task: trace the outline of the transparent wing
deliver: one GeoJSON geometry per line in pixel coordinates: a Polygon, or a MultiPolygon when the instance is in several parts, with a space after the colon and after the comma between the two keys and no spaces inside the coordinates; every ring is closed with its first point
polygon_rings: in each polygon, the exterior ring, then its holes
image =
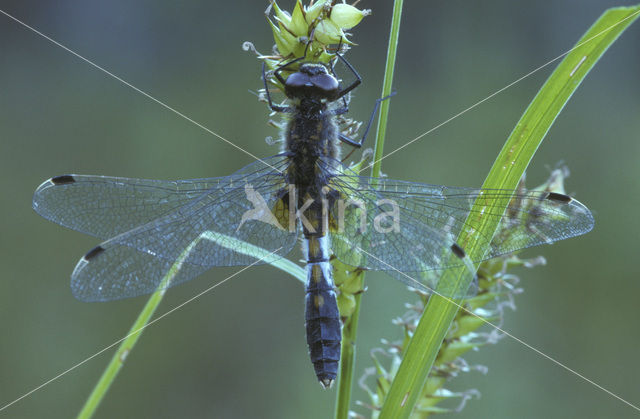
{"type": "Polygon", "coordinates": [[[272,172],[283,171],[287,163],[286,157],[279,155],[249,165],[233,175],[225,177],[173,181],[121,178],[117,177],[80,175],[65,175],[52,178],[42,183],[36,190],[33,197],[33,207],[36,212],[45,218],[68,228],[103,239],[110,238],[170,213],[206,193],[212,196],[220,196],[235,188],[238,182],[243,182],[245,178],[272,172]]]}
{"type": "MultiPolygon", "coordinates": [[[[288,215],[282,199],[285,190],[284,175],[273,168],[259,162],[248,166],[228,177],[214,180],[182,181],[178,183],[164,183],[165,188],[159,189],[157,184],[130,180],[129,186],[119,186],[98,177],[103,193],[92,192],[106,203],[122,203],[124,208],[135,208],[130,214],[116,206],[117,212],[122,218],[111,216],[110,208],[86,203],[75,190],[72,195],[84,206],[85,212],[75,212],[81,221],[65,215],[50,217],[61,224],[92,229],[95,233],[122,229],[114,222],[120,219],[129,226],[152,219],[101,244],[86,254],[78,263],[72,275],[71,286],[75,297],[85,301],[105,301],[150,293],[161,287],[169,287],[191,279],[214,266],[228,266],[266,263],[255,258],[255,247],[278,253],[272,260],[287,254],[296,243],[298,231],[287,229],[288,215]],[[142,192],[127,199],[126,187],[142,192]],[[97,217],[101,229],[94,229],[89,222],[97,217]],[[167,283],[161,282],[171,270],[172,280],[167,283]],[[272,218],[260,218],[264,212],[274,214],[272,218]],[[176,191],[176,184],[190,187],[176,191]],[[118,191],[110,197],[105,191],[118,191]],[[150,198],[154,204],[140,198],[150,198]],[[215,184],[207,190],[204,185],[215,184]],[[166,185],[175,185],[167,190],[166,185]],[[260,201],[251,200],[258,196],[260,201]],[[110,220],[105,222],[103,216],[110,220]]],[[[286,164],[284,160],[275,167],[285,168],[286,164]]],[[[54,189],[65,184],[53,185],[54,189]]],[[[47,203],[56,201],[48,198],[47,203]]]]}
{"type": "MultiPolygon", "coordinates": [[[[541,191],[507,190],[487,190],[450,187],[384,179],[375,179],[346,174],[332,178],[331,188],[339,192],[340,198],[348,201],[341,206],[339,201],[330,211],[333,226],[332,241],[334,254],[344,263],[376,270],[383,270],[409,285],[416,284],[403,273],[417,273],[468,264],[470,260],[464,252],[465,244],[455,241],[463,230],[489,250],[485,256],[474,263],[526,248],[583,234],[591,230],[594,224],[592,214],[583,204],[565,195],[541,191]],[[499,233],[493,238],[485,236],[465,223],[476,199],[480,199],[483,205],[475,215],[480,218],[491,218],[500,222],[499,233]],[[507,212],[497,209],[508,204],[507,212]],[[366,250],[365,258],[361,249],[366,250]]],[[[408,275],[419,280],[429,288],[438,286],[438,274],[408,275]]]]}

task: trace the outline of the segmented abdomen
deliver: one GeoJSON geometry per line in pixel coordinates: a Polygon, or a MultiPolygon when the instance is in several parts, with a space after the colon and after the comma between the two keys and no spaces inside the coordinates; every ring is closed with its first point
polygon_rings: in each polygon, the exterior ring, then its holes
{"type": "Polygon", "coordinates": [[[327,234],[310,234],[305,230],[305,244],[304,248],[307,262],[307,276],[305,320],[307,339],[310,355],[318,380],[326,388],[332,385],[336,377],[340,358],[341,342],[341,330],[340,317],[334,287],[331,264],[329,262],[330,243],[327,234]]]}
{"type": "Polygon", "coordinates": [[[287,171],[288,183],[295,185],[297,208],[301,211],[300,217],[304,238],[303,250],[307,263],[307,282],[305,304],[305,325],[310,356],[318,379],[325,388],[331,386],[337,375],[341,346],[341,325],[334,286],[331,266],[329,262],[330,248],[327,213],[332,204],[331,194],[324,196],[324,190],[333,172],[325,167],[331,166],[319,162],[330,157],[332,163],[338,157],[337,136],[337,129],[330,112],[323,106],[311,115],[309,109],[293,114],[286,131],[286,149],[290,156],[290,164],[287,171]]]}

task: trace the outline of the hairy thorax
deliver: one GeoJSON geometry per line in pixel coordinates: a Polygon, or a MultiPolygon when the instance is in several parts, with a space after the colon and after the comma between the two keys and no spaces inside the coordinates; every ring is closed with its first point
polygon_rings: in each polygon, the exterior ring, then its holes
{"type": "Polygon", "coordinates": [[[338,139],[338,133],[334,118],[326,104],[313,100],[306,101],[302,100],[296,107],[296,112],[292,116],[287,125],[285,134],[286,142],[286,150],[291,156],[291,164],[289,170],[289,181],[302,189],[314,185],[321,187],[327,184],[328,180],[326,178],[327,172],[318,169],[318,164],[322,164],[322,160],[327,163],[325,167],[333,166],[331,162],[339,158],[338,139]]]}

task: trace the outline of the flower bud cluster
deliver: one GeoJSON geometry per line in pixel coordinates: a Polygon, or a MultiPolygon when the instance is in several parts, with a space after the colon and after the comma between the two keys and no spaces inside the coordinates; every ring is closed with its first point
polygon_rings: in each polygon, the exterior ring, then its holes
{"type": "Polygon", "coordinates": [[[292,13],[282,10],[276,2],[272,1],[266,12],[267,18],[272,29],[277,51],[280,59],[302,57],[309,41],[309,52],[316,61],[328,62],[332,55],[327,52],[327,46],[334,44],[352,44],[348,39],[345,31],[354,27],[366,16],[370,14],[370,10],[361,10],[353,6],[343,3],[334,4],[329,0],[318,0],[306,6],[302,4],[301,0],[297,0],[292,13]]]}

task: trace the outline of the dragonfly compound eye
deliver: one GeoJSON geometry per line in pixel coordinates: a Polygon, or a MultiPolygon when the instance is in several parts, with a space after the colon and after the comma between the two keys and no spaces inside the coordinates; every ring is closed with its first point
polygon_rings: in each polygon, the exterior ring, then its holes
{"type": "Polygon", "coordinates": [[[327,72],[327,68],[321,64],[306,63],[300,66],[299,70],[288,77],[285,83],[285,93],[290,98],[301,98],[306,97],[320,99],[320,98],[332,100],[337,94],[339,90],[339,84],[336,78],[327,72]]]}
{"type": "Polygon", "coordinates": [[[301,72],[297,72],[292,74],[287,78],[285,87],[290,88],[294,88],[311,87],[312,85],[309,75],[301,72]]]}
{"type": "Polygon", "coordinates": [[[328,74],[320,74],[311,77],[311,83],[319,89],[323,91],[329,93],[338,91],[339,86],[338,82],[335,77],[328,74]]]}

